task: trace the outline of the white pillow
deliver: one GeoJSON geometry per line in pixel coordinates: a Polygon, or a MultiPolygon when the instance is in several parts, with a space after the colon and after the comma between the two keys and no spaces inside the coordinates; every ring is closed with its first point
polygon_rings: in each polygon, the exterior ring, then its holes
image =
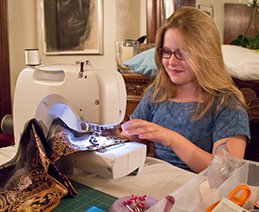
{"type": "Polygon", "coordinates": [[[259,53],[253,50],[248,49],[243,47],[232,45],[222,45],[222,50],[224,62],[227,68],[231,75],[232,76],[238,79],[243,80],[259,80],[259,53]]]}
{"type": "MultiPolygon", "coordinates": [[[[238,79],[243,80],[259,80],[259,52],[242,47],[233,45],[222,45],[222,50],[224,62],[228,70],[232,76],[238,79]]],[[[154,77],[156,74],[156,70],[157,68],[154,61],[154,53],[155,49],[153,48],[141,53],[123,63],[137,73],[154,77]]]]}

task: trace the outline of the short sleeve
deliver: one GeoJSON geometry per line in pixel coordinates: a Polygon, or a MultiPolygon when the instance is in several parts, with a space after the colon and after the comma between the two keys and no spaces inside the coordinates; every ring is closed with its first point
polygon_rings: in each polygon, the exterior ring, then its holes
{"type": "Polygon", "coordinates": [[[213,134],[213,138],[212,139],[214,143],[218,140],[228,137],[238,136],[242,135],[247,137],[247,142],[249,142],[251,138],[250,133],[249,124],[249,120],[247,112],[244,108],[238,109],[240,110],[230,108],[228,107],[224,107],[226,108],[222,108],[215,118],[214,129],[212,130],[213,134]]]}

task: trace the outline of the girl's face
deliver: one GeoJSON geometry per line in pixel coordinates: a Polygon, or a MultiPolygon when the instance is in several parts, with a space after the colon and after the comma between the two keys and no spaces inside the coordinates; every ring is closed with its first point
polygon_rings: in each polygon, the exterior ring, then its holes
{"type": "Polygon", "coordinates": [[[173,83],[179,86],[191,85],[194,84],[195,76],[193,72],[187,63],[186,59],[184,58],[188,57],[182,48],[181,43],[181,36],[177,29],[168,29],[165,33],[164,37],[163,48],[160,52],[160,53],[162,57],[162,63],[166,71],[170,78],[173,83]]]}

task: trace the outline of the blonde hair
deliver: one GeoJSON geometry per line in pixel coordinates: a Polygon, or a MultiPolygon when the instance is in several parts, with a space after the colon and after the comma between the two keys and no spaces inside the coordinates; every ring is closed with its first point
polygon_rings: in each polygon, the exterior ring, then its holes
{"type": "MultiPolygon", "coordinates": [[[[229,104],[229,100],[235,98],[246,108],[246,102],[241,92],[234,84],[231,77],[227,71],[223,61],[223,59],[219,34],[215,24],[211,17],[204,12],[194,7],[182,7],[174,12],[171,17],[168,18],[166,22],[158,31],[156,37],[156,50],[163,47],[163,41],[165,32],[169,29],[177,29],[182,36],[183,48],[188,54],[186,61],[195,74],[197,83],[196,90],[203,95],[203,102],[197,104],[193,118],[193,119],[197,120],[203,117],[210,109],[216,100],[219,100],[218,109],[223,105],[229,104]]],[[[172,83],[162,64],[162,59],[157,50],[155,53],[155,61],[158,68],[156,77],[151,85],[152,89],[151,100],[154,102],[162,102],[168,100],[176,95],[177,87],[172,83]]],[[[233,107],[237,108],[241,105],[235,106],[233,107]]]]}

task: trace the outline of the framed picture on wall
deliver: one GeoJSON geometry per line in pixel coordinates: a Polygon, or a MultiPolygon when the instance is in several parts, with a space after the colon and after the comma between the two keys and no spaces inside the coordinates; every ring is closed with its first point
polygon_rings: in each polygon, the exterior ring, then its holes
{"type": "Polygon", "coordinates": [[[207,14],[213,18],[214,17],[213,10],[213,6],[211,5],[203,5],[199,4],[198,7],[200,9],[207,13],[207,14]]]}
{"type": "Polygon", "coordinates": [[[102,0],[42,0],[43,28],[44,49],[45,55],[84,54],[102,54],[102,43],[103,37],[102,33],[103,25],[103,17],[102,0]]]}

